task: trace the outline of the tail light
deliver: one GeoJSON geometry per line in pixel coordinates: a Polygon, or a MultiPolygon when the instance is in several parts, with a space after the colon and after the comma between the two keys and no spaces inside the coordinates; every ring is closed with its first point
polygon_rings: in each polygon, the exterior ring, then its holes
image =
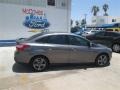
{"type": "Polygon", "coordinates": [[[16,45],[16,50],[18,51],[22,51],[31,46],[27,45],[28,44],[18,44],[20,45],[16,45]]]}

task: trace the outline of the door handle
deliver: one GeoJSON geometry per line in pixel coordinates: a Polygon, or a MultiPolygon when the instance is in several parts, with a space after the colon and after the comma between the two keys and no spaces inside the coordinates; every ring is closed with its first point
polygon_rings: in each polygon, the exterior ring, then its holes
{"type": "Polygon", "coordinates": [[[50,51],[52,51],[52,48],[47,49],[50,51]]]}
{"type": "Polygon", "coordinates": [[[72,48],[72,51],[78,51],[74,48],[72,48]]]}

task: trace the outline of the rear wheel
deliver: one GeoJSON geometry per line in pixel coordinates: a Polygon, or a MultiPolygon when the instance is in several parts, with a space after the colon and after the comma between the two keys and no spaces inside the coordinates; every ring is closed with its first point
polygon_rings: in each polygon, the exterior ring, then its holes
{"type": "Polygon", "coordinates": [[[104,54],[102,54],[97,57],[95,62],[97,66],[101,66],[99,67],[105,66],[109,64],[109,59],[108,55],[104,54]]]}
{"type": "Polygon", "coordinates": [[[113,43],[112,49],[114,52],[119,53],[120,51],[120,44],[116,44],[118,43],[114,44],[113,43]]]}
{"type": "Polygon", "coordinates": [[[47,58],[46,58],[42,56],[36,56],[38,57],[34,57],[31,63],[32,67],[35,71],[40,71],[38,72],[43,71],[46,69],[47,69],[48,65],[48,61],[47,58]]]}

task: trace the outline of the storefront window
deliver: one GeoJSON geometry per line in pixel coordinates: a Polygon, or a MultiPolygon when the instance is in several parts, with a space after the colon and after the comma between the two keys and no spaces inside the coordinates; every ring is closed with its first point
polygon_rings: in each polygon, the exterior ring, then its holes
{"type": "Polygon", "coordinates": [[[47,0],[48,5],[53,6],[55,6],[55,0],[47,0]]]}

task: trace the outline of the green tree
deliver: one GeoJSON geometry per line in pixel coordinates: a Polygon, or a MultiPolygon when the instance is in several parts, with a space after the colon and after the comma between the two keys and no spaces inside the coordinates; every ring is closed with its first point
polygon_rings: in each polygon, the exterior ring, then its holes
{"type": "Polygon", "coordinates": [[[107,12],[109,8],[109,5],[108,4],[104,4],[103,7],[104,13],[105,11],[104,16],[108,16],[108,13],[107,12]]]}
{"type": "Polygon", "coordinates": [[[83,19],[81,21],[81,26],[84,27],[85,27],[86,23],[86,21],[87,20],[83,19]]]}
{"type": "Polygon", "coordinates": [[[92,8],[92,11],[91,11],[93,14],[93,16],[97,16],[97,14],[100,10],[98,6],[94,5],[92,8]]]}

